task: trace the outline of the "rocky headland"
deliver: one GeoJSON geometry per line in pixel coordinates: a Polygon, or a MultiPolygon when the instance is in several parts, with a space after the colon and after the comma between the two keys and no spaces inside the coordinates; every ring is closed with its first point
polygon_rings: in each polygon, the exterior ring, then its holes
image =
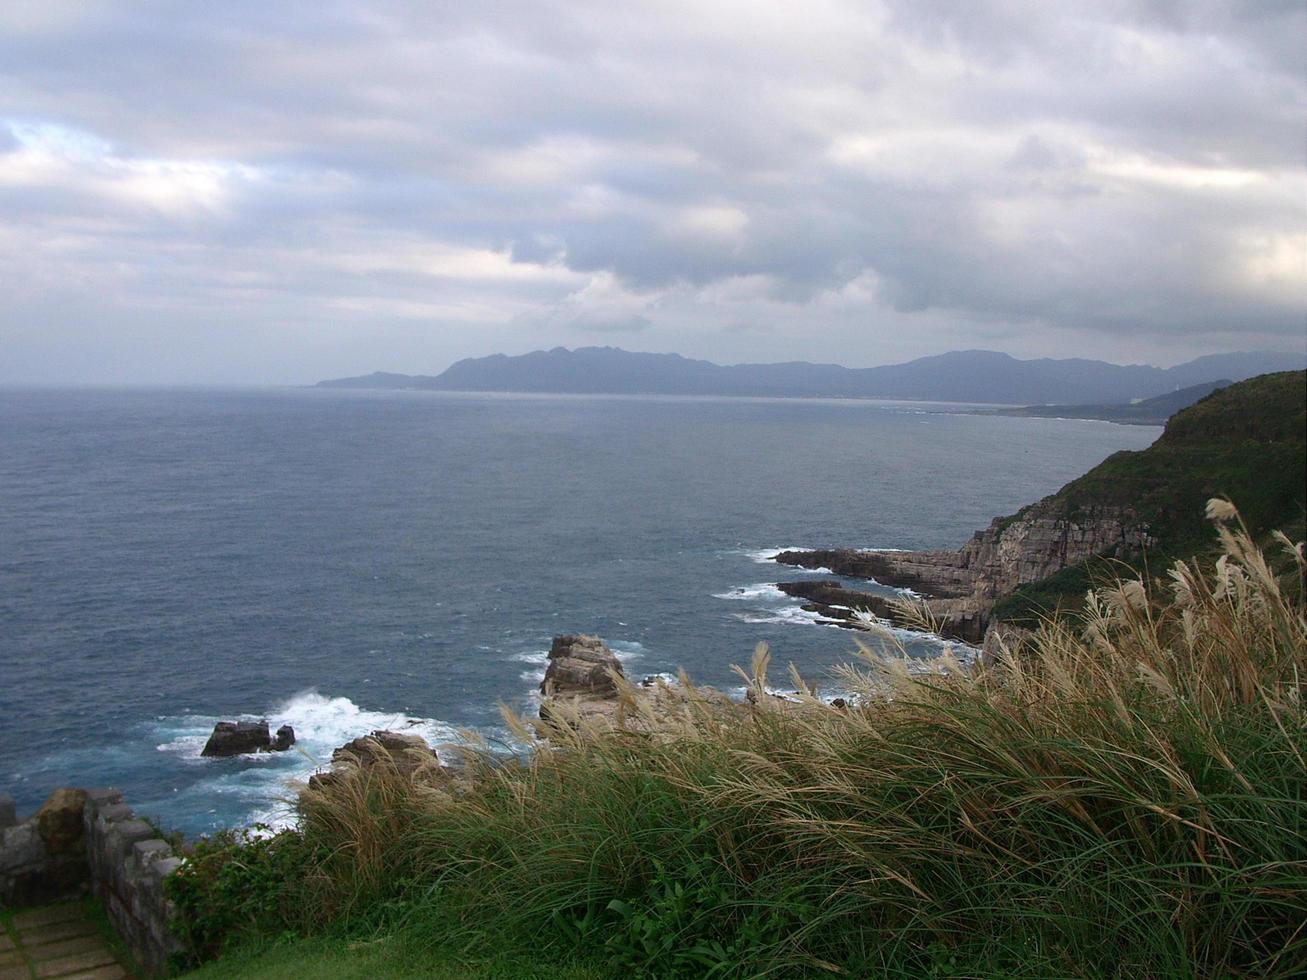
{"type": "MultiPolygon", "coordinates": [[[[783,552],[774,557],[777,563],[811,569],[827,569],[842,576],[865,579],[890,587],[911,590],[940,635],[974,644],[982,643],[993,605],[1021,585],[1038,582],[1068,567],[1099,556],[1125,557],[1155,543],[1146,522],[1127,507],[1093,506],[1072,515],[1052,496],[1010,518],[997,518],[956,551],[872,551],[845,549],[783,552]]],[[[897,625],[911,627],[920,623],[901,603],[873,594],[848,588],[834,581],[781,582],[778,588],[790,595],[808,600],[808,608],[842,624],[857,628],[859,621],[852,610],[863,610],[897,625]]]]}
{"type": "MultiPolygon", "coordinates": [[[[1235,501],[1251,534],[1262,538],[1275,529],[1302,534],[1307,466],[1306,373],[1287,372],[1265,375],[1218,389],[1171,417],[1158,441],[1141,452],[1119,452],[1051,495],[1010,516],[997,518],[956,550],[902,551],[844,549],[783,552],[774,557],[779,564],[831,572],[913,592],[941,636],[982,644],[994,621],[1030,626],[1039,616],[1077,604],[1100,571],[1110,578],[1122,570],[1111,562],[1134,563],[1134,574],[1146,574],[1147,563],[1163,569],[1174,559],[1190,559],[1210,548],[1211,532],[1202,515],[1208,498],[1220,495],[1235,501]]],[[[831,581],[780,582],[785,593],[807,600],[806,607],[841,625],[862,626],[856,609],[899,625],[914,626],[920,618],[890,600],[831,581]]]]}

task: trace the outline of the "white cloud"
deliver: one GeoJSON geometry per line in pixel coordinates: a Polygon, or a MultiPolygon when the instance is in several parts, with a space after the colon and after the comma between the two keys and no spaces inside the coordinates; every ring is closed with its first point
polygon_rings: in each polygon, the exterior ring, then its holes
{"type": "MultiPolygon", "coordinates": [[[[295,380],[388,365],[383,340],[440,366],[459,355],[573,342],[594,331],[638,331],[641,345],[727,360],[785,358],[836,351],[851,363],[873,363],[965,345],[1134,359],[1238,347],[1301,346],[1304,307],[1301,121],[1307,108],[1301,5],[894,0],[759,5],[742,1],[616,4],[584,0],[485,5],[376,3],[203,4],[51,3],[0,10],[0,208],[1,333],[28,336],[27,355],[6,357],[0,380],[58,378],[61,363],[89,363],[79,344],[144,344],[135,323],[166,315],[176,343],[194,348],[197,380],[210,364],[260,366],[281,351],[295,380]],[[263,340],[234,351],[227,338],[237,321],[263,340]]],[[[151,378],[158,347],[139,346],[138,357],[104,358],[151,378]]]]}

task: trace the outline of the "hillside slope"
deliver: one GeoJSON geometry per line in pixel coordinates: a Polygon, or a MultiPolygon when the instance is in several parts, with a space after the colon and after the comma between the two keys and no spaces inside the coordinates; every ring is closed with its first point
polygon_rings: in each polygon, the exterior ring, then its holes
{"type": "Polygon", "coordinates": [[[883,584],[910,587],[928,596],[928,605],[952,635],[976,642],[991,619],[1023,622],[1069,603],[1077,603],[1094,579],[1112,573],[1111,562],[1127,561],[1138,567],[1163,568],[1173,559],[1197,556],[1212,546],[1211,531],[1203,516],[1205,501],[1219,495],[1235,501],[1255,538],[1277,529],[1302,537],[1307,502],[1307,372],[1281,372],[1224,387],[1174,416],[1156,443],[1141,452],[1119,452],[1062,489],[1008,517],[998,518],[956,551],[904,552],[827,551],[783,553],[776,560],[785,564],[829,568],[840,574],[874,578],[883,584]]]}

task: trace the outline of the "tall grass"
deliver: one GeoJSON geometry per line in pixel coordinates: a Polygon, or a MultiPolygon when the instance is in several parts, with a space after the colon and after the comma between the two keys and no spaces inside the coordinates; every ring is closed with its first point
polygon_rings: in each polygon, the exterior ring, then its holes
{"type": "MultiPolygon", "coordinates": [[[[538,747],[515,766],[470,753],[464,777],[444,786],[379,765],[302,799],[303,833],[320,859],[305,897],[323,918],[369,916],[384,908],[431,943],[527,948],[542,956],[591,952],[615,967],[664,976],[1290,976],[1307,971],[1307,623],[1227,504],[1212,502],[1222,554],[1212,569],[1177,563],[1163,582],[1126,580],[1090,595],[1082,619],[1051,622],[985,669],[967,671],[948,660],[914,671],[905,657],[864,651],[840,674],[857,697],[851,707],[780,702],[766,693],[769,655],[761,649],[747,674],[753,696],[732,707],[689,686],[663,688],[654,701],[623,684],[624,725],[572,719],[537,730],[520,717],[509,720],[538,747]]],[[[1303,547],[1280,538],[1298,576],[1305,570],[1303,547]]]]}

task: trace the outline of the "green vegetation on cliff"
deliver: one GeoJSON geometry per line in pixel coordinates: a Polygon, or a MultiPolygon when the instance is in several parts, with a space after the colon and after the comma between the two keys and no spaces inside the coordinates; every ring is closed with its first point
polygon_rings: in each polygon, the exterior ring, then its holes
{"type": "MultiPolygon", "coordinates": [[[[1257,377],[1219,390],[1172,417],[1158,441],[1141,452],[1118,452],[1035,507],[1061,512],[1073,520],[1103,505],[1131,510],[1157,543],[1148,552],[1126,562],[1133,571],[1164,570],[1172,560],[1203,555],[1212,549],[1210,533],[1202,518],[1204,501],[1216,496],[1236,501],[1251,533],[1261,541],[1272,529],[1280,529],[1296,539],[1304,535],[1307,490],[1307,372],[1285,372],[1257,377]]],[[[1037,583],[1020,587],[993,608],[994,618],[1028,623],[1061,607],[1078,606],[1089,586],[1118,576],[1120,562],[1099,560],[1073,566],[1037,583]]]]}
{"type": "MultiPolygon", "coordinates": [[[[1119,581],[1092,598],[1079,620],[1050,624],[991,666],[972,673],[946,661],[927,674],[911,674],[903,661],[871,656],[843,671],[852,704],[782,703],[767,695],[765,649],[755,657],[746,703],[727,706],[687,686],[672,690],[678,709],[656,718],[638,690],[621,685],[626,723],[556,722],[532,751],[510,766],[474,754],[462,779],[446,782],[380,762],[342,775],[301,797],[302,827],[265,844],[222,843],[173,876],[173,897],[207,953],[232,950],[208,976],[272,976],[301,949],[327,959],[317,973],[346,976],[351,963],[438,976],[501,975],[505,956],[544,976],[553,962],[594,977],[986,977],[1302,976],[1307,964],[1307,622],[1247,534],[1222,527],[1219,567],[1175,566],[1163,586],[1137,580],[1119,581]],[[252,960],[236,946],[289,933],[324,937],[252,960]],[[483,957],[484,972],[462,972],[460,957],[483,957]]],[[[1277,538],[1277,549],[1303,574],[1303,547],[1277,538]]]]}

